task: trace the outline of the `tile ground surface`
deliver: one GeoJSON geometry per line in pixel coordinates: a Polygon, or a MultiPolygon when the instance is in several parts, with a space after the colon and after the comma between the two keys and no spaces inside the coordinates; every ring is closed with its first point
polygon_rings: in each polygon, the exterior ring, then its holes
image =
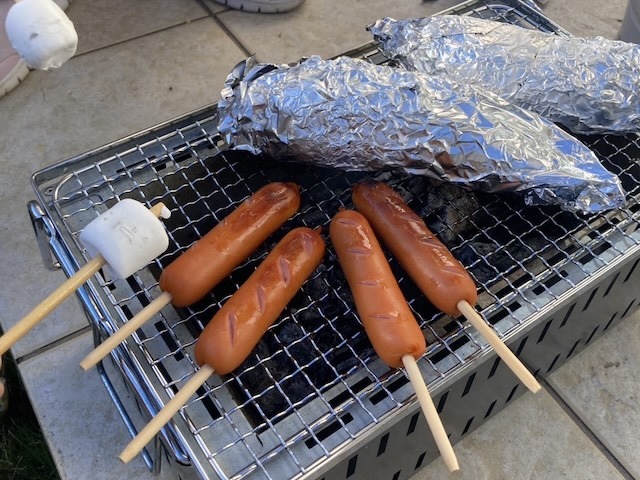
{"type": "MultiPolygon", "coordinates": [[[[310,54],[333,56],[369,40],[363,26],[381,16],[404,17],[436,13],[457,1],[309,0],[298,10],[282,15],[260,15],[234,11],[211,2],[155,0],[125,1],[74,0],[67,12],[80,34],[79,54],[55,72],[32,72],[18,89],[0,100],[0,197],[5,228],[0,231],[0,277],[6,279],[0,291],[0,321],[4,329],[15,323],[39,299],[65,279],[63,273],[44,270],[25,204],[34,197],[29,183],[32,172],[216,101],[227,72],[248,53],[255,53],[260,61],[289,62],[310,54]],[[211,19],[206,6],[218,16],[211,19]]],[[[464,470],[451,478],[495,479],[616,478],[640,478],[638,427],[638,328],[636,319],[629,318],[551,375],[549,385],[565,405],[546,392],[536,395],[526,394],[455,446],[464,470]]],[[[76,363],[91,345],[85,315],[75,298],[68,301],[12,349],[21,362],[20,369],[60,473],[63,479],[151,478],[139,458],[125,468],[116,458],[128,435],[95,372],[82,374],[76,363]]],[[[595,0],[548,1],[546,15],[574,34],[616,37],[626,4],[625,0],[602,2],[595,0]]],[[[417,473],[413,479],[448,478],[439,458],[417,473]]],[[[173,478],[167,470],[159,478],[173,478]]]]}

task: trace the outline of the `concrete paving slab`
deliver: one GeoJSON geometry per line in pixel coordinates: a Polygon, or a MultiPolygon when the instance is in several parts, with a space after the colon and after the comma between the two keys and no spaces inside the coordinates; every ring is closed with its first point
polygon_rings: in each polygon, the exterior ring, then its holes
{"type": "Polygon", "coordinates": [[[549,383],[580,418],[635,478],[640,478],[640,458],[637,453],[640,446],[638,434],[640,430],[640,384],[637,379],[640,368],[640,311],[637,311],[608,332],[596,342],[561,367],[548,378],[549,383]]]}
{"type": "Polygon", "coordinates": [[[370,41],[372,37],[365,29],[366,25],[384,16],[399,18],[430,15],[441,11],[461,2],[454,0],[440,0],[425,2],[413,0],[397,0],[391,3],[385,0],[351,1],[334,0],[318,1],[309,0],[291,12],[275,15],[262,15],[230,10],[217,15],[220,19],[247,49],[251,54],[255,53],[258,61],[281,63],[295,62],[304,56],[319,55],[325,58],[331,57],[370,41]]]}
{"type": "Polygon", "coordinates": [[[601,36],[611,39],[617,39],[620,26],[627,4],[627,0],[613,0],[605,2],[594,0],[588,0],[580,2],[571,1],[551,0],[544,6],[544,14],[575,36],[601,36]]]}
{"type": "Polygon", "coordinates": [[[66,12],[67,16],[74,22],[79,39],[76,55],[78,55],[126,41],[207,16],[207,12],[194,0],[175,1],[171,0],[139,0],[132,2],[125,0],[114,0],[107,2],[96,0],[85,0],[71,3],[66,12]]]}
{"type": "Polygon", "coordinates": [[[521,480],[572,480],[579,479],[583,480],[620,479],[624,478],[563,410],[555,402],[545,390],[535,395],[528,392],[454,446],[461,470],[455,474],[450,474],[441,459],[437,459],[413,476],[410,480],[421,480],[451,478],[458,480],[494,480],[498,479],[521,480]]]}
{"type": "MultiPolygon", "coordinates": [[[[158,477],[153,476],[139,456],[125,465],[117,457],[131,438],[114,405],[109,398],[95,368],[85,373],[79,366],[79,362],[93,344],[92,333],[87,333],[24,362],[20,366],[20,371],[53,458],[62,479],[78,479],[107,480],[133,478],[144,480],[173,480],[177,477],[169,468],[163,469],[158,477]]],[[[126,394],[120,392],[124,402],[134,402],[126,394]]]]}
{"type": "MultiPolygon", "coordinates": [[[[109,2],[75,0],[68,11],[81,34],[83,53],[54,73],[32,72],[18,89],[0,101],[0,160],[3,164],[0,185],[4,228],[0,233],[0,275],[6,279],[0,292],[1,326],[12,325],[32,304],[65,278],[60,272],[45,272],[26,212],[26,202],[33,197],[28,177],[38,169],[217,100],[222,82],[231,68],[245,55],[213,20],[202,18],[193,0],[169,1],[109,2]],[[106,11],[115,5],[128,15],[114,24],[106,11]]],[[[142,461],[123,473],[116,456],[128,435],[95,373],[82,374],[76,364],[92,344],[89,333],[21,363],[20,369],[63,478],[121,478],[148,477],[142,461]],[[108,445],[104,451],[96,450],[96,440],[108,445]],[[81,423],[83,415],[97,420],[81,423]]],[[[606,458],[547,394],[527,394],[455,446],[463,471],[451,478],[496,479],[623,478],[606,458]]],[[[228,10],[210,1],[226,28],[262,61],[288,62],[310,54],[331,56],[371,40],[363,26],[385,14],[399,18],[436,13],[459,1],[377,0],[348,2],[308,0],[299,10],[279,15],[258,15],[228,10]]],[[[634,454],[638,446],[638,429],[636,361],[638,332],[631,321],[625,321],[551,376],[552,385],[628,470],[640,479],[640,470],[634,454]]],[[[627,0],[613,0],[605,4],[595,0],[550,0],[545,8],[546,14],[575,35],[602,35],[615,39],[627,0]]],[[[13,349],[19,357],[87,325],[77,301],[70,300],[13,349]]],[[[450,478],[441,462],[435,461],[411,479],[450,478]]]]}

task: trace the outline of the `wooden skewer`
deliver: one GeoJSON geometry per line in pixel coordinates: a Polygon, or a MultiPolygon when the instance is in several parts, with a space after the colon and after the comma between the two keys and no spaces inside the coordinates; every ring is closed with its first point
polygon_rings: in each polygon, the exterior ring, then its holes
{"type": "Polygon", "coordinates": [[[454,472],[460,470],[456,456],[429,392],[415,360],[412,355],[403,355],[402,360],[410,380],[413,386],[422,409],[441,455],[446,465],[450,472],[454,472]]]}
{"type": "Polygon", "coordinates": [[[66,299],[71,295],[90,278],[103,267],[106,263],[101,254],[92,259],[61,285],[39,304],[28,314],[6,332],[0,339],[0,355],[5,353],[19,340],[25,335],[66,299]]]}
{"type": "Polygon", "coordinates": [[[126,447],[122,452],[119,457],[125,464],[131,461],[153,438],[172,417],[176,413],[184,406],[187,401],[206,381],[214,372],[213,368],[205,364],[194,375],[144,428],[138,434],[126,447]]]}
{"type": "Polygon", "coordinates": [[[165,218],[164,213],[163,213],[166,208],[165,204],[161,202],[156,203],[158,204],[153,205],[150,209],[150,210],[156,217],[161,218],[165,218]]]}
{"type": "MultiPolygon", "coordinates": [[[[28,314],[19,321],[0,338],[0,355],[5,353],[19,340],[25,335],[79,288],[106,264],[104,257],[99,254],[92,259],[41,302],[28,314]]],[[[166,208],[164,204],[160,202],[149,210],[158,217],[162,216],[162,212],[166,208]]]]}
{"type": "Polygon", "coordinates": [[[80,362],[80,365],[85,371],[94,366],[106,356],[129,336],[131,335],[151,318],[172,302],[172,295],[167,292],[163,292],[162,294],[146,306],[136,315],[129,320],[119,329],[106,339],[80,362]]]}
{"type": "Polygon", "coordinates": [[[471,324],[487,341],[505,363],[528,389],[534,393],[539,392],[542,388],[535,378],[513,353],[496,334],[480,315],[466,300],[462,300],[456,305],[460,311],[471,324]]]}

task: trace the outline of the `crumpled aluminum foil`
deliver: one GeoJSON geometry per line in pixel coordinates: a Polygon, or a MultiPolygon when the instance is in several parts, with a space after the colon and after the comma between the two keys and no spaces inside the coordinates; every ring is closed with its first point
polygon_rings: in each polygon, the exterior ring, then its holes
{"type": "Polygon", "coordinates": [[[564,125],[575,133],[640,132],[640,45],[608,40],[602,37],[584,38],[561,36],[499,22],[469,16],[443,15],[397,21],[390,18],[384,18],[367,27],[380,44],[385,55],[394,60],[407,69],[435,75],[446,76],[452,80],[482,87],[523,108],[531,110],[552,121],[564,125]]]}
{"type": "Polygon", "coordinates": [[[229,76],[218,104],[218,130],[232,148],[265,154],[276,159],[285,159],[321,166],[364,171],[401,169],[410,174],[422,175],[487,192],[523,192],[526,203],[532,205],[558,205],[567,210],[591,213],[618,207],[624,203],[624,193],[618,178],[606,170],[588,148],[553,124],[498,97],[454,84],[445,79],[344,57],[329,61],[314,56],[294,66],[257,64],[251,59],[239,64],[229,76]]]}

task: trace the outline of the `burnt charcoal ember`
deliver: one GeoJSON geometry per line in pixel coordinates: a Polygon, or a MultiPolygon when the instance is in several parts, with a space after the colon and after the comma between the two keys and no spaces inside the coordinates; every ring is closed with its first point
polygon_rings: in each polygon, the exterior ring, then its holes
{"type": "Polygon", "coordinates": [[[289,302],[287,309],[290,312],[305,308],[309,303],[311,291],[307,289],[307,285],[305,283],[305,287],[297,292],[294,296],[289,302]]]}
{"type": "Polygon", "coordinates": [[[262,390],[259,397],[252,397],[253,401],[257,403],[262,413],[257,416],[258,422],[261,422],[263,416],[267,418],[272,419],[278,414],[288,410],[288,404],[286,399],[273,383],[269,381],[268,377],[265,376],[263,384],[266,390],[262,390]]]}
{"type": "Polygon", "coordinates": [[[280,382],[280,386],[286,397],[284,407],[297,403],[315,393],[302,373],[298,373],[290,377],[285,379],[280,382]]]}
{"type": "Polygon", "coordinates": [[[326,323],[326,319],[324,315],[314,306],[310,307],[300,311],[296,312],[296,317],[297,321],[301,324],[306,331],[311,332],[316,330],[326,323]]]}
{"type": "Polygon", "coordinates": [[[316,271],[312,277],[308,279],[304,286],[304,290],[309,293],[312,298],[318,299],[323,297],[329,293],[329,286],[325,280],[325,274],[327,270],[327,266],[323,263],[317,267],[316,271]]]}
{"type": "MultiPolygon", "coordinates": [[[[327,279],[327,283],[334,289],[340,288],[342,286],[347,286],[346,278],[334,252],[332,255],[328,255],[325,259],[326,267],[327,267],[325,275],[327,279]]],[[[342,298],[346,298],[343,295],[342,298]]]]}
{"type": "MultiPolygon", "coordinates": [[[[477,199],[474,193],[469,191],[462,191],[462,189],[450,186],[444,186],[437,190],[437,194],[442,195],[446,202],[438,208],[433,209],[433,214],[428,217],[426,221],[428,226],[439,238],[444,244],[450,248],[461,243],[461,239],[468,238],[467,232],[475,228],[471,220],[477,212],[479,207],[477,199]]],[[[435,193],[429,196],[432,198],[438,196],[435,193]]],[[[433,205],[437,205],[437,201],[433,201],[433,205]]]]}
{"type": "MultiPolygon", "coordinates": [[[[305,340],[294,344],[289,347],[288,351],[305,372],[312,384],[319,389],[324,385],[330,382],[335,375],[330,367],[319,354],[319,353],[309,340],[305,340]]],[[[310,390],[308,382],[305,382],[305,387],[308,392],[310,390]]]]}
{"type": "MultiPolygon", "coordinates": [[[[555,215],[552,216],[552,220],[541,221],[540,224],[536,226],[535,230],[538,231],[548,239],[547,243],[551,240],[560,240],[566,237],[566,234],[580,228],[584,225],[583,219],[581,217],[565,212],[558,211],[555,215]]],[[[531,245],[537,250],[537,245],[531,245]]]]}
{"type": "Polygon", "coordinates": [[[494,244],[475,242],[468,242],[461,247],[457,252],[457,257],[460,262],[465,265],[470,273],[474,278],[478,282],[485,285],[497,277],[499,271],[494,268],[484,259],[496,249],[494,244]]]}
{"type": "Polygon", "coordinates": [[[305,333],[298,324],[290,319],[286,319],[275,326],[266,334],[256,347],[251,355],[238,370],[242,372],[238,377],[243,386],[269,419],[288,408],[291,403],[295,403],[313,394],[315,390],[307,378],[298,370],[310,365],[305,371],[313,383],[319,387],[327,383],[334,376],[329,367],[320,362],[316,362],[317,353],[313,346],[305,337],[305,333]],[[279,384],[282,392],[273,387],[275,382],[279,384]]]}
{"type": "MultiPolygon", "coordinates": [[[[437,308],[433,306],[425,296],[415,286],[416,290],[411,292],[416,294],[411,298],[409,294],[405,294],[407,299],[412,299],[410,305],[416,315],[416,319],[420,322],[429,322],[443,315],[437,308]]],[[[405,287],[401,284],[403,292],[406,292],[405,287]]]]}
{"type": "Polygon", "coordinates": [[[366,335],[362,335],[356,342],[353,342],[352,347],[357,356],[354,356],[351,349],[344,347],[341,351],[337,351],[334,358],[332,359],[332,363],[335,363],[335,367],[340,375],[344,375],[361,365],[360,359],[365,359],[370,358],[376,355],[374,350],[366,335]]]}
{"type": "Polygon", "coordinates": [[[301,339],[303,340],[296,341],[288,346],[287,349],[289,353],[301,367],[309,364],[313,362],[317,357],[317,353],[315,349],[308,339],[301,339]]]}
{"type": "Polygon", "coordinates": [[[355,309],[355,304],[350,304],[351,312],[353,312],[349,315],[343,315],[337,319],[334,323],[335,327],[339,332],[347,341],[355,336],[359,333],[363,331],[363,327],[361,323],[357,320],[357,313],[355,309]]]}
{"type": "MultiPolygon", "coordinates": [[[[333,293],[321,301],[317,307],[321,315],[321,318],[315,322],[327,320],[332,320],[341,316],[344,314],[345,310],[344,302],[338,298],[333,293]]],[[[350,291],[343,289],[340,290],[343,298],[347,295],[350,295],[350,291]]],[[[348,306],[351,303],[347,302],[348,306]]]]}
{"type": "Polygon", "coordinates": [[[328,325],[324,325],[326,326],[311,334],[311,338],[321,351],[326,353],[333,347],[340,343],[341,339],[337,332],[328,325]]]}
{"type": "Polygon", "coordinates": [[[317,182],[317,178],[312,178],[316,183],[309,185],[307,189],[302,195],[315,203],[320,203],[332,200],[336,194],[325,182],[317,182]]]}
{"type": "Polygon", "coordinates": [[[311,228],[322,227],[328,224],[331,218],[329,214],[318,208],[308,208],[304,210],[298,215],[292,218],[286,228],[291,228],[291,229],[302,226],[306,226],[311,228]]]}
{"type": "Polygon", "coordinates": [[[288,345],[304,337],[304,333],[298,324],[290,319],[288,317],[287,319],[277,324],[271,331],[273,338],[277,338],[277,342],[273,346],[274,349],[280,350],[284,346],[288,345]]]}
{"type": "Polygon", "coordinates": [[[239,386],[232,386],[232,390],[240,397],[238,403],[242,403],[252,397],[267,417],[271,418],[288,407],[286,399],[278,389],[274,387],[274,381],[278,382],[295,371],[295,364],[283,353],[279,353],[270,358],[258,362],[258,357],[262,358],[263,354],[268,353],[269,349],[263,340],[237,371],[242,372],[237,378],[243,388],[239,386]]]}

